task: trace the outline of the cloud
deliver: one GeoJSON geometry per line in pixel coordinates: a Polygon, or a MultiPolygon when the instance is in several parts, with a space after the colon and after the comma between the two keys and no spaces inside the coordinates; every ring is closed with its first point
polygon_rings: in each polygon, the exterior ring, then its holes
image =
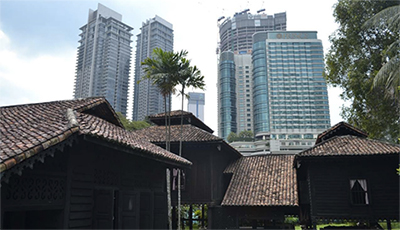
{"type": "Polygon", "coordinates": [[[75,66],[76,49],[62,49],[57,51],[57,53],[44,53],[36,56],[26,57],[19,54],[18,50],[11,48],[12,42],[4,32],[0,30],[0,106],[15,104],[39,102],[66,99],[72,98],[75,66]]]}

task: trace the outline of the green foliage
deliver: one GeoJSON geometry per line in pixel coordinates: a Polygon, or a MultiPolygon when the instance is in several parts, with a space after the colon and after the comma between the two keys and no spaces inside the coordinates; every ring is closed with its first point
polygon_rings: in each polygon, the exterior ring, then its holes
{"type": "Polygon", "coordinates": [[[285,218],[284,223],[287,224],[298,225],[299,223],[299,218],[296,216],[285,216],[285,218]]]}
{"type": "Polygon", "coordinates": [[[227,140],[229,143],[237,141],[254,141],[254,135],[252,131],[243,130],[245,131],[241,131],[238,136],[236,133],[232,132],[228,135],[227,140]]]}
{"type": "Polygon", "coordinates": [[[126,118],[121,112],[117,112],[117,114],[119,118],[125,129],[130,131],[135,130],[137,130],[149,127],[150,125],[148,122],[144,121],[131,121],[126,118]]]}
{"type": "Polygon", "coordinates": [[[369,0],[362,1],[344,0],[339,0],[334,9],[334,16],[340,28],[330,37],[331,46],[326,58],[327,71],[326,76],[328,83],[334,86],[340,86],[344,91],[341,96],[345,101],[350,99],[351,105],[348,107],[342,107],[342,117],[351,124],[368,132],[370,138],[381,139],[385,139],[393,142],[397,142],[397,138],[400,134],[400,112],[399,103],[393,98],[385,97],[386,87],[377,85],[373,87],[375,77],[382,67],[385,61],[388,57],[384,55],[389,46],[398,39],[399,31],[391,31],[388,26],[382,25],[383,29],[367,28],[363,26],[366,21],[382,10],[391,6],[398,4],[398,2],[369,0]]]}
{"type": "Polygon", "coordinates": [[[250,139],[254,138],[254,136],[253,132],[249,130],[249,131],[247,130],[243,130],[245,131],[241,131],[239,134],[239,138],[241,138],[245,139],[250,138],[250,139]]]}
{"type": "Polygon", "coordinates": [[[178,83],[178,74],[180,70],[180,62],[187,54],[186,50],[179,53],[164,51],[160,48],[155,48],[151,57],[146,58],[141,64],[145,73],[144,79],[149,79],[155,85],[159,88],[163,96],[166,97],[175,92],[175,88],[178,83]]]}
{"type": "Polygon", "coordinates": [[[183,96],[189,97],[185,93],[185,89],[189,87],[193,87],[192,88],[204,90],[205,88],[204,76],[202,76],[200,70],[195,66],[191,66],[190,60],[186,59],[187,58],[182,57],[180,63],[179,71],[176,75],[178,83],[181,87],[181,90],[178,92],[183,96]]]}
{"type": "MultiPolygon", "coordinates": [[[[384,58],[382,67],[374,77],[374,82],[373,87],[383,87],[385,90],[385,95],[390,98],[397,99],[397,102],[400,103],[399,90],[397,89],[400,85],[400,37],[397,32],[397,39],[381,52],[384,58]]],[[[379,12],[365,22],[362,29],[372,29],[381,30],[400,31],[400,5],[396,5],[384,9],[379,12]]]]}
{"type": "Polygon", "coordinates": [[[234,132],[232,132],[228,135],[227,140],[229,143],[230,143],[234,141],[238,138],[237,134],[234,132]]]}

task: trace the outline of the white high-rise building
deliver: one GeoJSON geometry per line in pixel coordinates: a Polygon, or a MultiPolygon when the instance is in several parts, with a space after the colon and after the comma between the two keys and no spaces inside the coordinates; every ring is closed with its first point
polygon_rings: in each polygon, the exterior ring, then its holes
{"type": "Polygon", "coordinates": [[[122,22],[122,15],[108,8],[101,4],[98,4],[98,9],[94,11],[90,9],[87,24],[80,28],[81,31],[79,43],[74,91],[74,98],[83,98],[97,96],[101,96],[105,97],[114,109],[126,116],[128,99],[129,78],[131,54],[131,45],[130,47],[132,32],[133,28],[123,23],[122,22]]]}
{"type": "Polygon", "coordinates": [[[192,113],[198,118],[202,121],[204,122],[204,114],[205,98],[205,94],[203,93],[189,92],[188,107],[188,111],[192,113]]]}
{"type": "MultiPolygon", "coordinates": [[[[152,53],[155,48],[160,48],[164,51],[173,51],[173,31],[172,24],[158,16],[153,17],[142,24],[141,33],[137,35],[135,66],[135,76],[133,112],[133,120],[144,120],[146,116],[165,112],[164,99],[159,90],[149,79],[143,79],[144,73],[141,63],[147,58],[152,56],[152,53]]],[[[167,109],[170,110],[171,106],[167,99],[167,109]]]]}

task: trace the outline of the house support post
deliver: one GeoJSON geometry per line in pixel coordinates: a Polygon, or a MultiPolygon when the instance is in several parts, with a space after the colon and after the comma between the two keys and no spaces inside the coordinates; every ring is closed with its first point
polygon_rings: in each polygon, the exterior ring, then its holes
{"type": "Polygon", "coordinates": [[[387,229],[390,230],[392,229],[391,224],[391,223],[390,219],[388,219],[386,220],[387,224],[387,229]]]}

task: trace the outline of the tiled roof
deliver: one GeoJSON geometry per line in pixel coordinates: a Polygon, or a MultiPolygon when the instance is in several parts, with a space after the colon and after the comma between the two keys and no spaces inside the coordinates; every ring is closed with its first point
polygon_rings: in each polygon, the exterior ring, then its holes
{"type": "MultiPolygon", "coordinates": [[[[182,141],[187,142],[194,142],[215,141],[222,141],[222,138],[215,136],[210,133],[192,125],[183,125],[183,130],[182,141]]],[[[154,142],[165,142],[165,126],[151,126],[144,129],[134,131],[139,134],[147,137],[149,141],[154,142]]],[[[171,142],[179,142],[180,138],[180,125],[171,125],[171,136],[170,138],[171,142]]]]}
{"type": "MultiPolygon", "coordinates": [[[[182,113],[184,115],[182,116],[194,115],[190,112],[179,110],[173,110],[175,111],[170,111],[170,116],[173,117],[181,116],[182,113]]],[[[163,118],[165,117],[165,113],[160,113],[158,114],[154,114],[149,116],[150,120],[152,118],[163,118]]]]}
{"type": "Polygon", "coordinates": [[[394,154],[400,154],[400,146],[398,145],[388,143],[369,139],[361,137],[346,135],[348,136],[336,136],[332,138],[318,144],[311,148],[299,153],[296,157],[310,157],[339,156],[344,156],[371,155],[394,154]]]}
{"type": "Polygon", "coordinates": [[[317,138],[316,143],[317,144],[328,139],[334,137],[332,136],[337,136],[350,135],[364,137],[368,137],[368,134],[360,129],[357,128],[345,122],[340,122],[330,128],[319,134],[317,138]]]}
{"type": "Polygon", "coordinates": [[[175,162],[183,164],[190,164],[190,162],[150,143],[140,139],[137,135],[129,132],[121,128],[120,122],[108,102],[103,98],[85,98],[87,99],[68,100],[34,104],[0,107],[0,172],[4,171],[32,156],[48,148],[61,142],[74,133],[83,134],[94,136],[142,151],[152,156],[160,157],[175,162]],[[93,113],[100,113],[99,116],[103,118],[108,118],[108,121],[102,119],[94,116],[93,113]],[[70,110],[71,117],[67,117],[67,110],[70,110]],[[71,123],[71,119],[76,119],[75,124],[71,123]],[[102,109],[94,109],[98,107],[102,109]]]}
{"type": "Polygon", "coordinates": [[[222,202],[222,206],[298,206],[298,200],[296,178],[296,174],[293,165],[294,155],[273,155],[266,155],[242,157],[230,165],[225,169],[224,173],[233,173],[232,177],[226,193],[222,202]]]}
{"type": "MultiPolygon", "coordinates": [[[[215,132],[202,121],[190,112],[180,110],[170,111],[170,119],[171,125],[180,125],[181,123],[181,117],[183,117],[183,124],[191,124],[204,130],[211,133],[215,132]]],[[[155,114],[148,117],[150,121],[160,126],[164,126],[165,124],[165,113],[158,113],[160,114],[155,114]]]]}
{"type": "Polygon", "coordinates": [[[146,152],[154,157],[159,158],[163,158],[171,161],[176,162],[183,164],[190,165],[191,162],[172,153],[156,145],[151,143],[145,139],[142,136],[119,127],[109,123],[97,117],[81,113],[78,113],[78,121],[80,125],[80,133],[100,138],[108,141],[115,142],[122,145],[146,152]]]}

